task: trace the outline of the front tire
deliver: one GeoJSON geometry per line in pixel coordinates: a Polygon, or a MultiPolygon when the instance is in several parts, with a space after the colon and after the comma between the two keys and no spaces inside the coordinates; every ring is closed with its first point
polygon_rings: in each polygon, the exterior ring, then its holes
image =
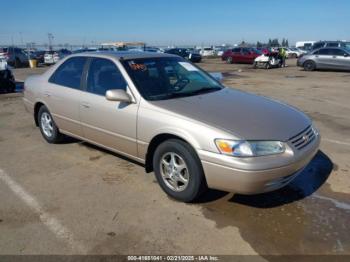
{"type": "Polygon", "coordinates": [[[186,202],[192,202],[199,198],[207,188],[203,169],[200,161],[194,149],[190,145],[183,141],[178,139],[171,139],[164,142],[158,146],[154,154],[153,163],[154,170],[158,183],[166,194],[179,201],[186,202]]]}
{"type": "Polygon", "coordinates": [[[60,133],[49,111],[46,106],[41,106],[38,113],[38,121],[40,130],[45,140],[49,143],[59,143],[63,141],[64,137],[64,135],[60,133]]]}
{"type": "Polygon", "coordinates": [[[305,71],[314,71],[316,69],[316,65],[315,62],[314,62],[310,60],[306,61],[305,61],[303,66],[305,71]]]}

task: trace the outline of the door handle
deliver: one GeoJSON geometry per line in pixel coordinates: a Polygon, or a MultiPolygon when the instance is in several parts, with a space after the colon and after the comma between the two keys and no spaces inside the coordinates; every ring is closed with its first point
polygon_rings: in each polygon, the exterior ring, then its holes
{"type": "Polygon", "coordinates": [[[82,105],[82,107],[86,108],[90,108],[90,104],[86,102],[84,102],[80,105],[82,105]]]}
{"type": "Polygon", "coordinates": [[[49,97],[51,96],[51,93],[47,92],[44,92],[44,96],[49,97]]]}

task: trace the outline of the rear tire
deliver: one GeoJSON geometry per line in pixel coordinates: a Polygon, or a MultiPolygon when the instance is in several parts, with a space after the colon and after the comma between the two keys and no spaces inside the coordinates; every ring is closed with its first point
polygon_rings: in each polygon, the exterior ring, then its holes
{"type": "Polygon", "coordinates": [[[316,65],[315,62],[314,62],[310,60],[306,61],[305,61],[303,65],[305,71],[314,71],[316,69],[316,65]]]}
{"type": "Polygon", "coordinates": [[[21,65],[21,60],[20,62],[19,58],[16,57],[15,60],[14,68],[15,66],[15,68],[19,68],[21,65]]]}
{"type": "Polygon", "coordinates": [[[204,173],[200,160],[195,151],[190,145],[183,141],[178,139],[171,139],[164,142],[158,146],[154,154],[153,160],[153,164],[155,175],[160,186],[166,194],[179,201],[186,202],[192,202],[199,198],[207,189],[204,173]]]}
{"type": "Polygon", "coordinates": [[[63,141],[64,139],[64,135],[60,133],[58,128],[55,123],[49,111],[46,106],[41,106],[38,113],[38,121],[40,130],[45,140],[49,143],[59,143],[63,141]]]}

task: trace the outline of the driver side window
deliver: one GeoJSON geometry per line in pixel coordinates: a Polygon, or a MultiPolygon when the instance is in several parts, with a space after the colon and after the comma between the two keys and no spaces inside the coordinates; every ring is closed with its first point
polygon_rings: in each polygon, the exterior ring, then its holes
{"type": "Polygon", "coordinates": [[[87,91],[95,94],[105,96],[106,90],[117,89],[121,89],[126,90],[127,84],[125,80],[115,64],[111,61],[107,59],[99,58],[94,58],[91,63],[89,69],[88,73],[87,86],[87,91]]]}

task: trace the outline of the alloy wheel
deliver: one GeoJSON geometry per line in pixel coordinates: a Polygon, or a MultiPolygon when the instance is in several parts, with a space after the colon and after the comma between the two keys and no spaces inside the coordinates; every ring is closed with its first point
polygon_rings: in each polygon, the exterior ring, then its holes
{"type": "Polygon", "coordinates": [[[51,115],[46,112],[43,112],[41,116],[41,125],[43,132],[48,138],[52,137],[53,133],[53,121],[51,115]]]}
{"type": "Polygon", "coordinates": [[[166,186],[172,190],[176,192],[180,192],[186,189],[188,185],[189,181],[189,172],[186,163],[181,156],[173,152],[168,152],[162,156],[160,163],[160,169],[162,178],[166,186]]]}

